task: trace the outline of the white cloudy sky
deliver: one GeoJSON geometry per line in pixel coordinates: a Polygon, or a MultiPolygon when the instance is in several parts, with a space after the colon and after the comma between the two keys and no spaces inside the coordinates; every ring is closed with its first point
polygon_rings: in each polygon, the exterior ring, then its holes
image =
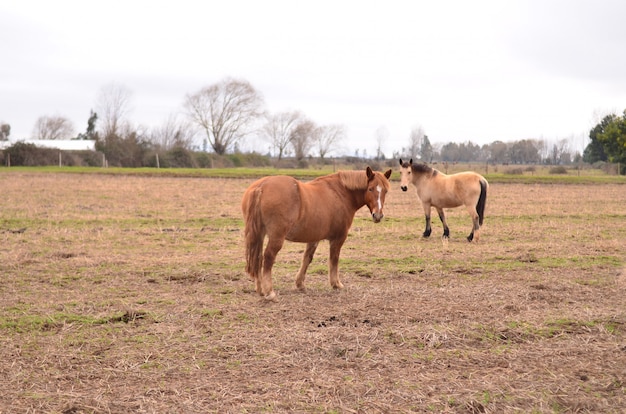
{"type": "MultiPolygon", "coordinates": [[[[12,125],[11,138],[29,138],[37,117],[59,115],[70,119],[78,131],[83,131],[101,88],[115,83],[132,91],[130,122],[148,127],[159,126],[172,114],[181,112],[185,96],[228,77],[246,79],[263,95],[269,112],[299,110],[318,124],[344,124],[349,134],[342,153],[353,154],[357,148],[375,154],[377,129],[386,127],[389,138],[381,148],[387,156],[407,145],[411,129],[420,125],[433,143],[511,141],[528,138],[567,139],[581,148],[590,128],[606,113],[621,113],[626,107],[626,24],[626,2],[619,0],[367,1],[222,0],[218,1],[43,1],[21,0],[1,2],[0,12],[0,121],[12,125]]],[[[268,144],[256,143],[264,151],[268,144]]]]}

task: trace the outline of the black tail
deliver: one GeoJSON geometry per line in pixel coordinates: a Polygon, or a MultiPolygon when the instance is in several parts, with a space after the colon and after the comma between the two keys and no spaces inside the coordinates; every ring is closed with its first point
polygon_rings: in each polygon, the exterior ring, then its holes
{"type": "Polygon", "coordinates": [[[484,214],[486,203],[488,184],[486,180],[482,179],[480,180],[481,192],[476,206],[476,210],[479,216],[479,225],[483,226],[484,214]]]}

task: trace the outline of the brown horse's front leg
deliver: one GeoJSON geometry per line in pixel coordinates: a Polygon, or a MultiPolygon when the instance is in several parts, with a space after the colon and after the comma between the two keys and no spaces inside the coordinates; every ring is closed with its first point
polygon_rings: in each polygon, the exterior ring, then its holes
{"type": "Polygon", "coordinates": [[[329,266],[329,277],[330,285],[335,289],[341,289],[345,287],[341,282],[338,277],[338,264],[340,253],[342,246],[346,239],[347,235],[340,239],[330,240],[329,266]]]}
{"type": "Polygon", "coordinates": [[[305,289],[304,283],[307,269],[312,260],[317,247],[319,242],[311,242],[308,243],[304,253],[302,261],[301,266],[297,274],[296,281],[296,286],[300,291],[305,289]]]}

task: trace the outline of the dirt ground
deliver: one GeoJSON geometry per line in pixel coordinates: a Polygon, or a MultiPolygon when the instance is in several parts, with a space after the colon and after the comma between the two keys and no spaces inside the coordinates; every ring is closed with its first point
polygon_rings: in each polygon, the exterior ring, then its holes
{"type": "Polygon", "coordinates": [[[393,413],[398,412],[491,413],[621,413],[626,411],[626,185],[491,184],[480,243],[467,243],[471,222],[464,209],[448,210],[451,239],[444,244],[438,219],[433,220],[433,236],[423,240],[424,216],[413,189],[404,194],[394,181],[385,206],[386,219],[375,225],[365,209],[358,211],[338,265],[345,290],[333,291],[327,281],[328,243],[322,242],[307,277],[307,292],[296,291],[294,283],[304,245],[286,242],[273,271],[278,302],[269,304],[258,296],[244,271],[240,199],[251,179],[168,178],[0,172],[0,413],[393,413]]]}

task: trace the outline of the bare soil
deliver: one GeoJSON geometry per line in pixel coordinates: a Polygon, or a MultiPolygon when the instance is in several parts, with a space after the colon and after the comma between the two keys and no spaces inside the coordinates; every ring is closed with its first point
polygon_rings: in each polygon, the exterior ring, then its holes
{"type": "Polygon", "coordinates": [[[321,243],[307,279],[307,292],[296,291],[294,280],[304,245],[286,242],[273,271],[278,303],[268,303],[258,296],[244,271],[240,202],[244,189],[254,180],[112,176],[0,172],[0,413],[258,413],[379,413],[402,412],[490,413],[623,413],[626,409],[626,185],[557,185],[491,184],[480,243],[467,243],[471,222],[463,208],[448,210],[451,240],[443,242],[440,222],[433,220],[433,236],[423,240],[424,214],[413,190],[402,194],[396,181],[387,199],[384,222],[373,224],[366,210],[358,211],[338,265],[345,290],[333,291],[327,281],[328,243],[321,243]]]}

